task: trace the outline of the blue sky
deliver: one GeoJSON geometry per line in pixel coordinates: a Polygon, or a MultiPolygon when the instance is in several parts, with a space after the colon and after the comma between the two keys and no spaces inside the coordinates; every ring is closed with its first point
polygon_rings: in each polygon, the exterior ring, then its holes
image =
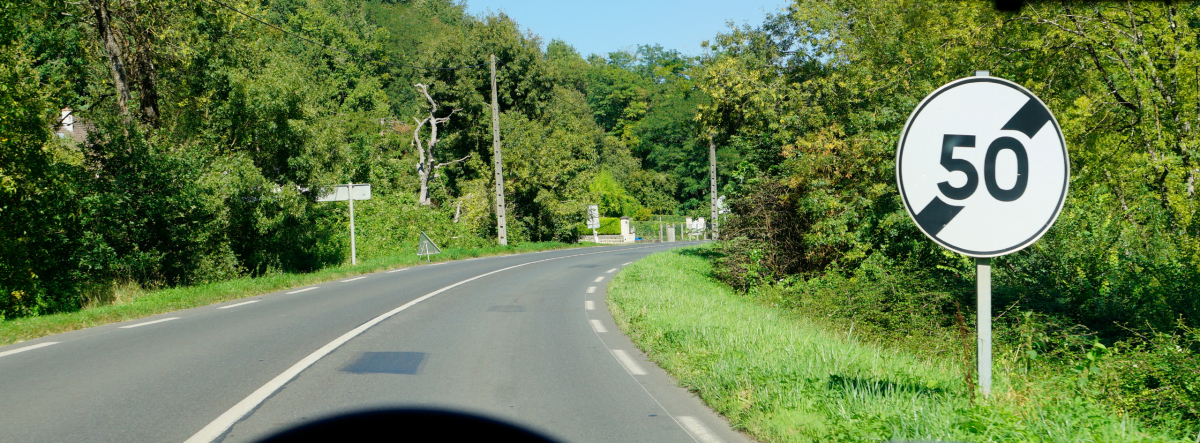
{"type": "Polygon", "coordinates": [[[659,44],[668,49],[675,49],[687,55],[702,55],[701,43],[728,29],[726,22],[731,20],[738,24],[748,22],[756,26],[761,24],[767,12],[777,12],[790,2],[786,0],[640,0],[583,0],[466,0],[469,13],[476,15],[487,11],[504,12],[517,21],[523,30],[531,30],[548,42],[553,39],[560,39],[575,47],[584,57],[592,53],[603,54],[622,49],[633,49],[640,44],[659,44]]]}

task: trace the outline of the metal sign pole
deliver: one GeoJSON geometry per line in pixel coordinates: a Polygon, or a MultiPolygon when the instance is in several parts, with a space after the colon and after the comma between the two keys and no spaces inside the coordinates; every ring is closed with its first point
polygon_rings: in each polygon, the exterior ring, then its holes
{"type": "Polygon", "coordinates": [[[355,234],[354,211],[354,207],[353,203],[354,199],[353,189],[355,184],[351,183],[348,186],[350,223],[351,243],[352,261],[352,265],[356,265],[356,251],[355,234]]]}
{"type": "Polygon", "coordinates": [[[977,366],[978,380],[981,391],[985,396],[990,395],[992,382],[992,344],[991,291],[991,271],[990,258],[976,258],[977,278],[977,366]]]}

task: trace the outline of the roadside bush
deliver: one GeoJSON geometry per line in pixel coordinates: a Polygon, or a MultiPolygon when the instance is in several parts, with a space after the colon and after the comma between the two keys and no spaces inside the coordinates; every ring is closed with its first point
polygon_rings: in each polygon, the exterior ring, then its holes
{"type": "Polygon", "coordinates": [[[1123,341],[1112,347],[1112,356],[1100,362],[1096,386],[1100,396],[1119,410],[1140,418],[1146,423],[1162,427],[1170,427],[1188,424],[1195,428],[1200,428],[1200,330],[1181,325],[1174,333],[1160,332],[1123,341]]]}
{"type": "MultiPolygon", "coordinates": [[[[597,233],[601,235],[617,235],[621,234],[620,219],[619,217],[600,217],[600,226],[597,230],[597,233]]],[[[592,229],[586,227],[586,222],[575,225],[575,232],[580,236],[585,236],[592,235],[592,229]]]]}

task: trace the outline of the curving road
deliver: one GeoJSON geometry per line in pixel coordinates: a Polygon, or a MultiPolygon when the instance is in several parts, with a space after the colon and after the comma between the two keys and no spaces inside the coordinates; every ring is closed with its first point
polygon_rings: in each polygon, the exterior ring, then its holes
{"type": "Polygon", "coordinates": [[[528,427],[565,442],[743,442],[747,440],[642,355],[613,323],[604,302],[607,284],[620,268],[646,255],[689,243],[671,243],[574,249],[449,262],[378,273],[127,322],[56,335],[0,348],[0,442],[250,442],[285,428],[335,414],[377,407],[434,407],[480,414],[528,427]]]}

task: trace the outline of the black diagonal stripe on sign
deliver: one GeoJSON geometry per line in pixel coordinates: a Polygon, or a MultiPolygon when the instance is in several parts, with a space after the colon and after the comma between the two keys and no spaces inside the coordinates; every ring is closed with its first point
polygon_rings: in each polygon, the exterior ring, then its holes
{"type": "Polygon", "coordinates": [[[940,197],[935,197],[935,199],[931,202],[915,216],[917,223],[929,234],[935,236],[965,207],[950,205],[941,200],[940,197]]]}
{"type": "Polygon", "coordinates": [[[1017,112],[1001,129],[1004,130],[1014,130],[1019,131],[1031,138],[1044,127],[1051,118],[1049,111],[1036,99],[1030,98],[1017,112]]]}

